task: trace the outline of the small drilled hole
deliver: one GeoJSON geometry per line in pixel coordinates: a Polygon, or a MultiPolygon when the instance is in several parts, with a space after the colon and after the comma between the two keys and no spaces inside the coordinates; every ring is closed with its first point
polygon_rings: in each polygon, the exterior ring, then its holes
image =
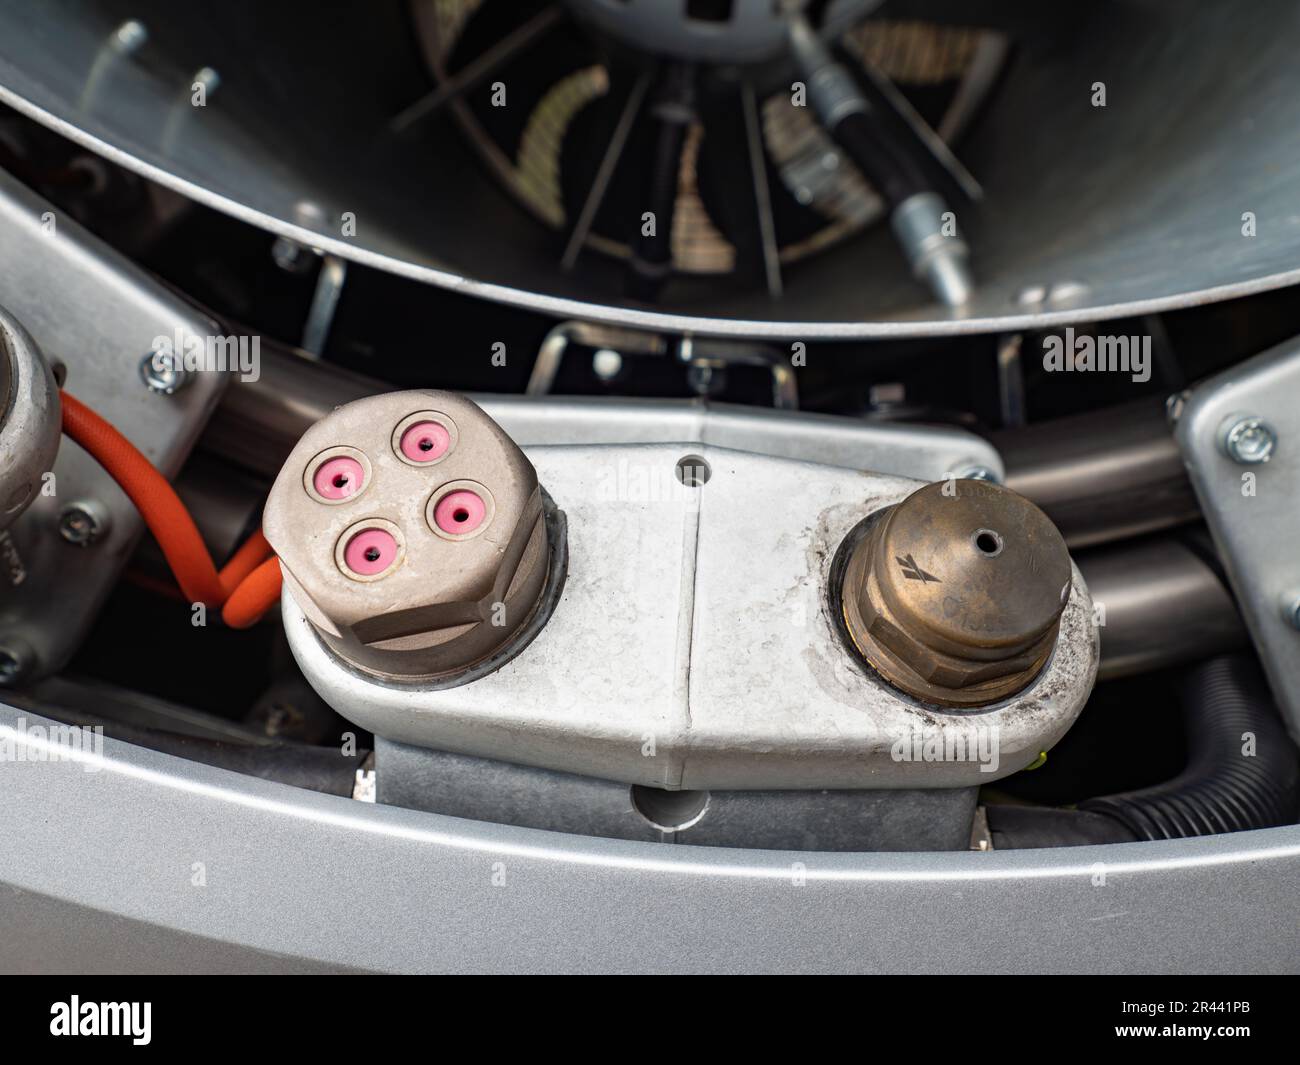
{"type": "Polygon", "coordinates": [[[469,489],[457,489],[440,496],[433,508],[433,524],[442,532],[456,536],[467,535],[482,527],[489,517],[487,504],[479,494],[469,489]]]}
{"type": "Polygon", "coordinates": [[[375,578],[383,575],[394,565],[400,556],[401,546],[395,535],[387,529],[379,527],[362,528],[349,537],[341,550],[341,556],[336,556],[346,572],[362,578],[375,578]]]}
{"type": "Polygon", "coordinates": [[[452,438],[447,427],[433,420],[422,420],[410,425],[402,431],[396,443],[397,450],[408,461],[418,464],[431,463],[445,456],[451,448],[452,438]]]}
{"type": "Polygon", "coordinates": [[[703,457],[696,455],[687,455],[678,460],[675,469],[676,478],[686,487],[695,488],[700,487],[707,483],[711,476],[711,468],[703,457]]]}
{"type": "Polygon", "coordinates": [[[708,809],[710,792],[693,790],[669,791],[642,785],[632,785],[630,793],[633,809],[654,827],[667,832],[681,831],[699,822],[708,809]]]}
{"type": "Polygon", "coordinates": [[[337,454],[319,463],[312,474],[310,484],[317,497],[327,502],[340,502],[352,498],[365,487],[366,469],[358,459],[346,454],[337,454]]]}
{"type": "Polygon", "coordinates": [[[1001,553],[1003,546],[1003,541],[1000,535],[992,530],[983,529],[977,531],[974,535],[974,544],[979,551],[988,557],[994,557],[1001,553]]]}

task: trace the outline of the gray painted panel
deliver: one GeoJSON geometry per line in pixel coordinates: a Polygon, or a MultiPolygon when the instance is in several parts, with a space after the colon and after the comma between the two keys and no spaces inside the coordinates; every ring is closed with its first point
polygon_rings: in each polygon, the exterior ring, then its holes
{"type": "MultiPolygon", "coordinates": [[[[1174,842],[1025,852],[868,855],[761,852],[599,840],[482,824],[300,791],[109,741],[95,773],[78,763],[0,763],[6,842],[0,854],[3,968],[39,968],[44,957],[72,958],[70,943],[85,927],[27,892],[98,912],[105,932],[86,940],[87,949],[114,951],[119,969],[205,963],[203,936],[229,944],[223,968],[257,969],[269,952],[319,964],[391,970],[624,971],[628,970],[1083,971],[1293,971],[1300,956],[1300,927],[1292,916],[1300,880],[1300,827],[1174,842]],[[207,887],[190,886],[195,861],[205,864],[207,887]],[[795,861],[806,864],[803,887],[797,883],[795,861]],[[137,921],[161,930],[140,938],[137,921]]],[[[11,744],[20,712],[0,706],[0,739],[11,744]]]]}

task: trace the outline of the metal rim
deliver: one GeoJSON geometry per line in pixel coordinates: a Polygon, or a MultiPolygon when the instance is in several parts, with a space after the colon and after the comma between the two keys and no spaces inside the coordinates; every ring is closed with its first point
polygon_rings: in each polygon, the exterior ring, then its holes
{"type": "Polygon", "coordinates": [[[881,338],[958,336],[1036,329],[1093,320],[1135,317],[1261,293],[1300,283],[1300,268],[1243,281],[1147,299],[1100,305],[1081,304],[1058,310],[963,318],[949,312],[949,318],[908,321],[782,321],[712,318],[590,302],[475,280],[458,274],[372,251],[255,209],[163,169],[74,126],[0,84],[0,101],[83,147],[154,182],[235,219],[361,265],[459,293],[560,318],[572,318],[664,332],[713,336],[847,340],[881,338]]]}

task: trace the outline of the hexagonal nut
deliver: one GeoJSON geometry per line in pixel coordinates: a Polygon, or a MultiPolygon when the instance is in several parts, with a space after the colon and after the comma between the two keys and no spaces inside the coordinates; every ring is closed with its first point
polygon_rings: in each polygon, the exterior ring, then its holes
{"type": "Polygon", "coordinates": [[[920,487],[896,505],[881,510],[853,546],[841,582],[844,618],[851,641],[875,671],[899,689],[933,705],[971,706],[985,704],[1027,687],[1048,660],[1071,589],[1071,563],[1063,538],[1039,508],[1010,490],[985,481],[959,481],[951,492],[943,482],[920,487]]]}
{"type": "Polygon", "coordinates": [[[473,402],[450,391],[417,390],[370,397],[341,406],[311,427],[291,452],[271,491],[262,526],[280,561],[286,587],[326,643],[351,664],[384,678],[432,678],[461,673],[501,649],[533,613],[545,581],[549,556],[540,487],[533,466],[506,433],[473,402]]]}
{"type": "Polygon", "coordinates": [[[891,620],[875,610],[869,600],[863,597],[860,606],[869,634],[900,662],[930,684],[944,688],[963,689],[985,684],[1007,677],[1022,674],[1033,667],[1050,646],[1051,638],[1022,654],[1010,658],[981,662],[957,658],[927,646],[908,636],[891,620]]]}

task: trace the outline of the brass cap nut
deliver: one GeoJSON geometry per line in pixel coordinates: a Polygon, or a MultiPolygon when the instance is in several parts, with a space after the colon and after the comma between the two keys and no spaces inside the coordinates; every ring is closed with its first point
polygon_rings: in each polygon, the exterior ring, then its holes
{"type": "Polygon", "coordinates": [[[1025,689],[1043,669],[1054,646],[1071,585],[1071,562],[1063,538],[1041,509],[1011,490],[986,481],[963,480],[927,485],[878,515],[849,558],[841,591],[845,623],[853,643],[870,665],[894,686],[929,704],[959,707],[984,706],[1025,689]]]}
{"type": "Polygon", "coordinates": [[[533,613],[546,578],[549,552],[540,486],[532,464],[508,435],[473,402],[449,391],[419,390],[369,397],[338,408],[310,428],[294,448],[271,490],[263,520],[264,532],[279,558],[286,585],[325,643],[352,665],[383,678],[439,678],[468,669],[503,647],[533,613]]]}

